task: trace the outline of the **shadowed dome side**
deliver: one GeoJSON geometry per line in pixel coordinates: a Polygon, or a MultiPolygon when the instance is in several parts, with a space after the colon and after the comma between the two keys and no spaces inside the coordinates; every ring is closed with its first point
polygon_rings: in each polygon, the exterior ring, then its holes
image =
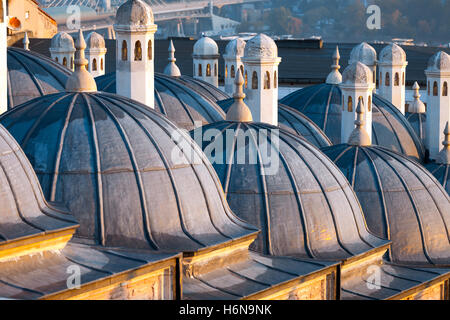
{"type": "Polygon", "coordinates": [[[450,72],[450,55],[443,51],[440,51],[435,54],[429,59],[428,63],[428,67],[427,71],[434,72],[450,72]]]}
{"type": "Polygon", "coordinates": [[[102,36],[96,32],[92,32],[90,33],[89,33],[85,40],[87,45],[86,49],[88,50],[93,49],[106,49],[104,37],[102,36]]]}
{"type": "Polygon", "coordinates": [[[404,114],[406,118],[410,124],[417,136],[421,141],[423,145],[425,145],[426,133],[426,113],[412,113],[408,112],[404,114]]]}
{"type": "Polygon", "coordinates": [[[8,72],[7,76],[8,94],[8,109],[9,109],[35,98],[48,94],[64,91],[67,80],[71,74],[71,71],[54,61],[45,56],[34,52],[12,47],[8,47],[7,52],[7,64],[8,72]]]}
{"type": "Polygon", "coordinates": [[[231,58],[244,56],[244,54],[246,43],[242,38],[236,38],[230,41],[229,41],[225,49],[225,52],[224,56],[230,57],[231,58]]]}
{"type": "Polygon", "coordinates": [[[446,191],[449,196],[450,194],[450,164],[445,164],[433,162],[431,163],[430,163],[425,166],[428,171],[436,178],[446,191]]]}
{"type": "Polygon", "coordinates": [[[186,86],[212,100],[215,102],[226,99],[231,98],[228,94],[216,87],[205,81],[191,77],[192,76],[186,76],[182,75],[178,80],[183,82],[186,86]]]}
{"type": "Polygon", "coordinates": [[[339,171],[333,163],[316,148],[303,139],[289,132],[267,124],[223,121],[190,131],[192,137],[200,144],[216,170],[231,208],[239,217],[261,228],[262,232],[252,246],[257,251],[273,255],[292,255],[301,257],[331,260],[343,259],[360,254],[385,243],[385,241],[373,236],[367,231],[362,213],[356,197],[344,176],[339,171]],[[208,136],[202,143],[203,134],[208,136]]]}
{"type": "Polygon", "coordinates": [[[47,199],[65,203],[81,224],[76,234],[82,240],[108,246],[119,246],[160,250],[193,251],[254,233],[255,229],[235,217],[228,207],[218,179],[207,158],[188,136],[160,114],[137,102],[112,94],[98,92],[94,93],[58,93],[33,100],[2,115],[0,121],[19,142],[35,170],[47,199]]]}
{"type": "MultiPolygon", "coordinates": [[[[155,110],[166,116],[180,128],[190,130],[194,128],[196,122],[206,124],[220,121],[225,119],[225,114],[219,106],[212,100],[201,92],[193,89],[195,81],[188,85],[184,77],[178,78],[171,77],[161,74],[155,74],[155,110]]],[[[112,73],[95,78],[98,90],[111,93],[116,93],[116,73],[112,73]]]]}
{"type": "Polygon", "coordinates": [[[445,191],[432,175],[420,165],[399,154],[378,146],[368,146],[364,147],[343,144],[321,149],[327,156],[334,161],[350,182],[360,201],[369,229],[377,235],[393,241],[390,252],[391,260],[395,262],[417,265],[450,265],[450,237],[448,232],[450,224],[450,199],[445,191]]]}
{"type": "MultiPolygon", "coordinates": [[[[294,109],[282,104],[279,104],[278,109],[278,123],[279,127],[296,134],[319,148],[330,146],[331,142],[322,130],[312,121],[301,113],[294,109]]],[[[232,99],[226,99],[228,100],[218,101],[218,103],[225,113],[227,113],[234,100],[232,99]]]]}
{"type": "MultiPolygon", "coordinates": [[[[310,119],[322,129],[333,144],[339,144],[341,137],[342,92],[338,85],[322,84],[304,88],[296,91],[281,99],[280,103],[285,104],[299,111],[310,119]]],[[[380,96],[375,94],[372,103],[372,143],[406,155],[411,158],[423,161],[425,152],[422,142],[417,136],[413,129],[406,119],[396,107],[380,96]]]]}
{"type": "Polygon", "coordinates": [[[142,26],[146,26],[150,25],[154,23],[154,19],[153,12],[151,8],[148,4],[143,1],[139,0],[128,0],[118,8],[116,15],[115,23],[116,25],[137,27],[142,26]]]}

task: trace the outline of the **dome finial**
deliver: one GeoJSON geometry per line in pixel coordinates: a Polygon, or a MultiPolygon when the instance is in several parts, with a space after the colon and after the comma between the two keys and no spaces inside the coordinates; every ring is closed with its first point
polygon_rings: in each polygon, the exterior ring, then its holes
{"type": "Polygon", "coordinates": [[[414,94],[414,100],[408,110],[409,113],[425,113],[426,111],[424,103],[420,100],[421,95],[420,95],[419,91],[420,87],[416,81],[413,86],[414,94]]]}
{"type": "Polygon", "coordinates": [[[364,146],[370,146],[371,144],[371,140],[365,128],[364,127],[365,123],[364,116],[364,105],[362,99],[360,99],[356,110],[357,116],[357,120],[353,123],[355,123],[356,127],[350,135],[348,142],[349,145],[364,146]]]}
{"type": "Polygon", "coordinates": [[[437,160],[438,163],[446,164],[450,164],[450,135],[449,122],[447,122],[446,125],[444,132],[444,140],[442,143],[444,147],[442,151],[441,151],[437,160]]]}
{"type": "Polygon", "coordinates": [[[340,84],[342,81],[342,76],[340,72],[339,71],[340,67],[339,63],[340,57],[339,50],[338,46],[336,46],[336,50],[333,54],[333,65],[331,66],[332,70],[330,74],[328,76],[326,80],[327,85],[328,84],[340,84]]]}
{"type": "Polygon", "coordinates": [[[97,91],[96,83],[92,75],[86,70],[86,66],[88,65],[88,61],[85,57],[86,42],[85,42],[82,30],[79,30],[79,35],[75,42],[75,48],[76,48],[74,65],[75,63],[75,69],[74,73],[70,76],[66,83],[66,91],[71,92],[93,92],[97,91]]]}
{"type": "Polygon", "coordinates": [[[181,73],[178,67],[175,62],[176,62],[175,54],[175,50],[172,39],[171,41],[170,39],[170,43],[168,51],[169,53],[169,59],[168,57],[169,64],[165,67],[164,72],[164,74],[175,77],[180,77],[181,75],[181,73]]]}
{"type": "Polygon", "coordinates": [[[24,35],[23,42],[24,47],[23,48],[28,51],[29,51],[29,44],[30,42],[28,36],[28,32],[26,31],[24,35]]]}
{"type": "Polygon", "coordinates": [[[226,121],[245,122],[252,122],[253,120],[251,112],[248,106],[244,103],[245,94],[243,90],[244,79],[240,67],[238,69],[235,80],[235,93],[233,94],[234,102],[229,109],[226,115],[226,121]]]}

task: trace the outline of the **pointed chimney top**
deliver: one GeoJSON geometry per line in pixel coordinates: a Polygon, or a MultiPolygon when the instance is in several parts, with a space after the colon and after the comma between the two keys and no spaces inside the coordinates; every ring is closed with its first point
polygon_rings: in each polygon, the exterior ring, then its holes
{"type": "Polygon", "coordinates": [[[365,125],[364,114],[364,105],[362,101],[362,99],[360,99],[356,110],[357,116],[357,120],[354,122],[356,126],[352,133],[350,135],[348,142],[349,145],[362,146],[370,146],[371,144],[371,140],[364,126],[365,125]]]}
{"type": "Polygon", "coordinates": [[[331,66],[332,70],[330,74],[328,76],[326,80],[327,85],[328,84],[340,84],[342,81],[342,75],[339,71],[340,67],[339,63],[340,57],[338,46],[336,46],[336,49],[332,56],[333,60],[333,65],[331,66]]]}
{"type": "Polygon", "coordinates": [[[75,48],[76,48],[74,65],[75,63],[75,70],[69,78],[66,83],[66,91],[71,92],[93,92],[97,91],[96,83],[92,75],[86,70],[86,66],[88,65],[88,61],[85,57],[85,52],[86,44],[81,28],[79,31],[79,35],[75,42],[75,48]]]}
{"type": "Polygon", "coordinates": [[[450,164],[450,135],[449,122],[447,122],[446,125],[444,132],[444,139],[443,143],[442,143],[444,147],[442,151],[441,151],[437,160],[438,163],[445,164],[450,164]]]}
{"type": "Polygon", "coordinates": [[[421,95],[420,95],[419,91],[420,87],[416,81],[413,86],[414,94],[414,101],[413,101],[408,109],[408,112],[411,113],[425,113],[426,111],[424,103],[420,100],[421,95]]]}
{"type": "Polygon", "coordinates": [[[233,94],[234,102],[229,109],[226,115],[226,121],[245,122],[252,122],[253,120],[251,112],[248,106],[243,101],[246,95],[244,94],[243,89],[244,79],[240,68],[239,67],[235,79],[235,93],[233,94]]]}
{"type": "Polygon", "coordinates": [[[180,77],[181,75],[181,73],[178,67],[175,62],[176,61],[175,54],[175,50],[172,39],[171,41],[170,39],[170,43],[168,51],[169,53],[169,59],[168,57],[169,64],[165,67],[164,72],[164,74],[175,77],[180,77]]]}
{"type": "Polygon", "coordinates": [[[28,32],[25,32],[24,38],[23,41],[24,49],[28,51],[29,51],[29,44],[30,42],[28,36],[28,32]]]}

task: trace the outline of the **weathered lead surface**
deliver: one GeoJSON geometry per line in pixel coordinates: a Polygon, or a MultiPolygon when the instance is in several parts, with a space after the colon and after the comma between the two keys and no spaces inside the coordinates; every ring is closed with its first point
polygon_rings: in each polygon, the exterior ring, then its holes
{"type": "Polygon", "coordinates": [[[450,238],[449,234],[450,220],[450,197],[435,178],[424,168],[420,165],[399,154],[382,147],[374,146],[361,147],[342,144],[322,149],[327,156],[334,161],[350,182],[360,201],[369,229],[377,235],[392,241],[390,256],[393,262],[417,265],[450,265],[450,238]]]}
{"type": "MultiPolygon", "coordinates": [[[[304,88],[294,92],[279,101],[299,111],[309,118],[322,129],[333,144],[337,144],[341,143],[341,128],[342,92],[338,85],[322,84],[304,88]]],[[[419,161],[424,161],[424,146],[412,127],[398,109],[386,100],[376,94],[373,95],[372,110],[372,143],[382,146],[394,151],[399,152],[419,161]]]]}
{"type": "Polygon", "coordinates": [[[406,113],[405,116],[408,121],[419,139],[421,140],[423,145],[425,145],[426,133],[426,113],[406,113]]]}
{"type": "Polygon", "coordinates": [[[442,185],[450,196],[450,164],[438,164],[434,162],[432,162],[428,164],[427,163],[426,167],[435,177],[442,185]]]}

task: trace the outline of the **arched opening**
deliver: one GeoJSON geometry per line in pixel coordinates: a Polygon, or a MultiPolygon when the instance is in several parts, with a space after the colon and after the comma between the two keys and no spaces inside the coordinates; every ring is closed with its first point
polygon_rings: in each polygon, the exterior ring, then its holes
{"type": "Polygon", "coordinates": [[[400,84],[399,74],[397,73],[395,73],[394,84],[394,86],[399,86],[400,84]]]}
{"type": "Polygon", "coordinates": [[[370,113],[372,106],[372,98],[370,95],[368,98],[368,110],[370,113]]]}
{"type": "Polygon", "coordinates": [[[200,63],[198,66],[198,76],[200,76],[201,78],[202,74],[202,66],[200,63]]]}
{"type": "Polygon", "coordinates": [[[217,64],[214,64],[214,76],[217,77],[217,64]]]}
{"type": "Polygon", "coordinates": [[[433,87],[433,96],[438,96],[438,87],[437,82],[434,82],[433,87]]]}
{"type": "Polygon", "coordinates": [[[353,110],[353,101],[351,96],[349,96],[348,99],[347,106],[347,110],[348,112],[352,112],[353,110]]]}
{"type": "Polygon", "coordinates": [[[206,71],[206,76],[209,76],[207,77],[211,76],[211,65],[209,64],[207,64],[206,71]]]}
{"type": "Polygon", "coordinates": [[[448,96],[448,86],[447,82],[444,82],[443,87],[443,91],[442,95],[444,96],[448,96]]]}
{"type": "Polygon", "coordinates": [[[270,89],[270,73],[267,71],[266,71],[264,79],[264,89],[270,89]]]}
{"type": "Polygon", "coordinates": [[[245,72],[244,83],[246,90],[248,87],[248,75],[246,70],[245,72]]]}
{"type": "Polygon", "coordinates": [[[274,74],[274,88],[277,88],[278,86],[277,71],[275,71],[274,74]]]}
{"type": "Polygon", "coordinates": [[[235,68],[233,64],[231,67],[231,78],[235,78],[235,68]]]}
{"type": "Polygon", "coordinates": [[[364,100],[362,96],[359,96],[358,100],[358,104],[360,102],[362,102],[364,106],[364,100]]]}
{"type": "Polygon", "coordinates": [[[380,71],[379,82],[380,87],[382,84],[382,77],[383,79],[382,74],[380,71]]]}
{"type": "Polygon", "coordinates": [[[101,61],[100,64],[100,68],[102,72],[104,69],[104,62],[103,58],[99,61],[101,61]]]}
{"type": "Polygon", "coordinates": [[[63,65],[67,67],[67,59],[65,56],[63,59],[63,65]]]}
{"type": "Polygon", "coordinates": [[[390,86],[390,76],[388,72],[387,71],[385,78],[385,86],[390,86]]]}
{"type": "Polygon", "coordinates": [[[124,39],[122,43],[121,57],[122,61],[127,61],[128,59],[128,54],[127,43],[124,39]]]}
{"type": "Polygon", "coordinates": [[[405,86],[405,74],[403,71],[402,78],[402,85],[405,86]]]}
{"type": "Polygon", "coordinates": [[[135,44],[134,55],[135,56],[134,60],[137,61],[142,61],[142,48],[141,43],[138,39],[135,44]]]}
{"type": "Polygon", "coordinates": [[[97,71],[97,61],[94,57],[92,64],[92,69],[93,71],[97,71]]]}
{"type": "Polygon", "coordinates": [[[258,76],[256,71],[254,71],[252,75],[252,89],[258,89],[258,76]]]}
{"type": "Polygon", "coordinates": [[[225,65],[225,78],[228,78],[228,67],[229,66],[225,65]]]}
{"type": "Polygon", "coordinates": [[[55,61],[58,62],[59,62],[59,61],[58,57],[55,57],[55,61]]]}
{"type": "Polygon", "coordinates": [[[152,40],[149,40],[148,43],[148,52],[147,57],[148,55],[148,60],[152,60],[153,55],[152,40]]]}

